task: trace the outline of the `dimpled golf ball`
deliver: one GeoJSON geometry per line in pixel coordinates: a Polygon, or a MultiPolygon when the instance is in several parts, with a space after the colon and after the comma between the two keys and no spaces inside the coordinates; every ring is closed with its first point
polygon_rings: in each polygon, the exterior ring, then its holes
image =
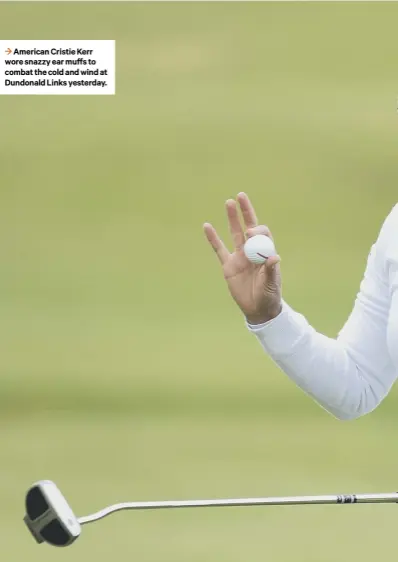
{"type": "Polygon", "coordinates": [[[253,263],[257,264],[261,264],[265,262],[269,257],[276,255],[275,247],[273,242],[268,236],[262,235],[255,235],[247,240],[244,246],[244,252],[247,258],[253,263]]]}

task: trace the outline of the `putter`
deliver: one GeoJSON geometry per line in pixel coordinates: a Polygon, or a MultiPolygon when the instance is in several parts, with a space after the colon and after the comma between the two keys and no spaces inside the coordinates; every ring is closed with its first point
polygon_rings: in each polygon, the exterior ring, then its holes
{"type": "Polygon", "coordinates": [[[26,514],[24,518],[25,523],[38,543],[47,543],[54,546],[62,547],[69,546],[81,535],[81,526],[90,523],[97,521],[113,513],[124,510],[140,510],[207,507],[224,507],[282,505],[348,504],[367,503],[398,503],[398,492],[379,494],[362,494],[276,497],[226,499],[154,501],[144,502],[129,502],[114,504],[90,515],[77,518],[54,482],[47,480],[42,480],[32,485],[25,496],[26,514]]]}

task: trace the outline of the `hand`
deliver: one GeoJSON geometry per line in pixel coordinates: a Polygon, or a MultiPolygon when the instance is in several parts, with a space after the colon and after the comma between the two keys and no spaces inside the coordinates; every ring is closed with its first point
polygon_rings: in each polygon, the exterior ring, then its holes
{"type": "Polygon", "coordinates": [[[275,318],[281,311],[281,286],[280,259],[279,255],[268,258],[264,264],[257,265],[250,262],[244,253],[243,249],[246,239],[258,234],[267,235],[272,239],[271,231],[264,225],[259,226],[254,209],[246,193],[240,193],[237,198],[242,215],[245,228],[245,233],[239,218],[237,204],[235,200],[227,200],[226,207],[229,225],[235,248],[234,252],[230,253],[211,224],[205,223],[204,230],[207,238],[215,252],[222,266],[223,271],[230,293],[250,324],[260,324],[275,318]]]}

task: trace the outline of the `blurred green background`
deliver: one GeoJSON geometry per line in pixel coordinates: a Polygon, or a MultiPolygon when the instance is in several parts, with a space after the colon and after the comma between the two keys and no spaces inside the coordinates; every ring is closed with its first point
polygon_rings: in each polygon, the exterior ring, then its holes
{"type": "Polygon", "coordinates": [[[397,489],[398,451],[397,447],[398,397],[395,389],[375,413],[348,424],[334,419],[303,394],[266,357],[228,296],[218,265],[202,234],[202,222],[211,221],[228,240],[223,201],[244,189],[251,196],[261,220],[272,228],[283,262],[284,297],[318,329],[334,338],[351,310],[371,246],[384,219],[397,200],[398,5],[394,3],[0,3],[0,38],[5,39],[116,39],[117,60],[116,96],[3,96],[0,100],[0,407],[1,479],[0,492],[1,560],[10,562],[107,559],[174,562],[269,561],[329,562],[345,559],[366,561],[394,559],[398,512],[395,506],[259,508],[169,512],[124,513],[84,529],[82,538],[68,550],[36,546],[22,524],[24,491],[35,479],[55,479],[78,514],[83,515],[115,501],[270,495],[392,491],[397,489]]]}

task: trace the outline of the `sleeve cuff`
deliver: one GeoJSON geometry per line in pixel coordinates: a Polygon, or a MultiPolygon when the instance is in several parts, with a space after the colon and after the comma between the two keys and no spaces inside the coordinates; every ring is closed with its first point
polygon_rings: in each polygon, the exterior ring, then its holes
{"type": "Polygon", "coordinates": [[[305,336],[308,331],[309,327],[307,320],[300,314],[294,311],[286,302],[282,301],[282,309],[279,315],[268,322],[258,325],[251,325],[246,320],[246,324],[250,332],[254,333],[263,347],[273,358],[284,357],[292,354],[299,341],[305,336]]]}

